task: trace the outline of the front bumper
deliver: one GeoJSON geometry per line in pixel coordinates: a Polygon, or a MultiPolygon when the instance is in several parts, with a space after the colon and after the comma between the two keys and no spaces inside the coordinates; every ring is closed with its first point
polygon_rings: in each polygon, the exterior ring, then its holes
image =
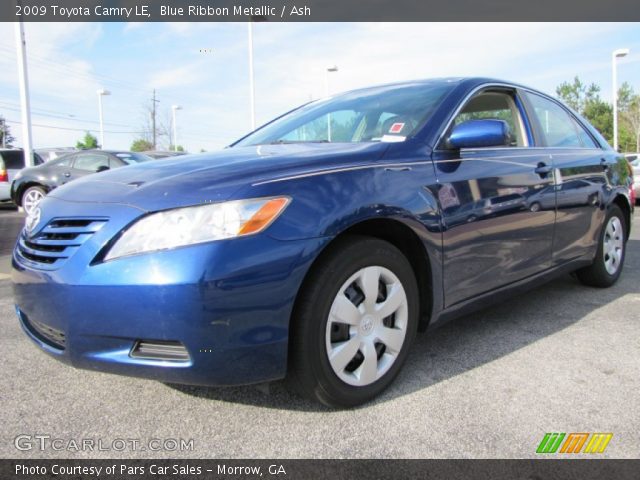
{"type": "MultiPolygon", "coordinates": [[[[229,385],[253,383],[282,378],[286,372],[289,320],[298,289],[310,264],[326,240],[277,241],[265,234],[162,251],[92,264],[93,260],[110,238],[141,213],[131,207],[100,205],[100,211],[110,220],[58,267],[49,270],[37,268],[14,250],[13,275],[16,308],[22,327],[35,343],[52,356],[75,367],[154,379],[165,382],[204,385],[229,385]],[[174,361],[137,358],[131,355],[134,344],[140,341],[180,342],[189,354],[188,360],[174,361]],[[56,341],[60,333],[65,341],[56,341]]],[[[56,213],[72,217],[87,208],[48,197],[41,203],[43,212],[55,208],[56,213]]]]}

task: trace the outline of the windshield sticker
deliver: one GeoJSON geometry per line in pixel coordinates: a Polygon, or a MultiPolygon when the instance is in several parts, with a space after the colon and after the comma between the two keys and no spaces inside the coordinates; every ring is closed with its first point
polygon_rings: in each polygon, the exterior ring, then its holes
{"type": "Polygon", "coordinates": [[[393,135],[385,135],[379,140],[382,142],[391,142],[389,143],[396,142],[401,142],[405,141],[406,137],[405,136],[393,135]]]}
{"type": "Polygon", "coordinates": [[[395,123],[393,124],[392,124],[389,130],[389,133],[395,134],[400,133],[403,129],[405,125],[405,123],[395,123]]]}

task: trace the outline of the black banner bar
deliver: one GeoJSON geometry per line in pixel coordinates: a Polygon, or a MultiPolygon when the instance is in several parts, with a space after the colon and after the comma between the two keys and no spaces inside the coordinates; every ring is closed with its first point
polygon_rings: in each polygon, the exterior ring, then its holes
{"type": "Polygon", "coordinates": [[[259,478],[297,480],[329,479],[333,480],[350,479],[380,480],[384,479],[485,480],[529,480],[534,479],[557,480],[604,480],[608,479],[625,480],[637,479],[640,468],[640,460],[586,460],[564,459],[504,460],[200,460],[194,459],[164,460],[26,460],[0,460],[0,477],[4,480],[23,479],[56,479],[61,480],[84,479],[164,479],[171,478],[191,480],[206,479],[259,478]]]}
{"type": "Polygon", "coordinates": [[[219,22],[257,20],[261,21],[330,22],[355,21],[359,22],[370,21],[386,22],[407,21],[598,21],[640,21],[640,10],[637,0],[535,0],[301,0],[1,0],[0,5],[0,21],[6,22],[20,20],[27,22],[105,22],[124,21],[147,22],[171,21],[192,22],[219,22]]]}

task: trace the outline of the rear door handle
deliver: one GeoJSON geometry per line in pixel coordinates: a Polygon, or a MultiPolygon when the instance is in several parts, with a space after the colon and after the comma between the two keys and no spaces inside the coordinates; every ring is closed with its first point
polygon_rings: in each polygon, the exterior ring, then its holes
{"type": "Polygon", "coordinates": [[[551,166],[547,166],[544,162],[540,162],[534,172],[542,177],[544,177],[547,175],[552,171],[552,167],[551,166]]]}
{"type": "Polygon", "coordinates": [[[604,171],[606,172],[609,170],[609,166],[605,158],[601,158],[600,164],[604,171]]]}
{"type": "Polygon", "coordinates": [[[64,172],[64,173],[63,175],[68,178],[69,177],[71,176],[70,172],[64,172]]]}

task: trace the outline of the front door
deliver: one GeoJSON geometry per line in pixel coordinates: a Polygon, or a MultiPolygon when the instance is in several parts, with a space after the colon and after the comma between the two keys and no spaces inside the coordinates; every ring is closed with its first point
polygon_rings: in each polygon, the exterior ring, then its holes
{"type": "Polygon", "coordinates": [[[467,299],[537,273],[551,266],[552,242],[555,218],[555,196],[551,158],[546,149],[529,147],[533,142],[520,99],[515,90],[502,88],[483,90],[470,99],[453,121],[450,128],[464,121],[478,119],[496,119],[506,121],[512,131],[512,141],[508,146],[453,151],[440,144],[434,152],[434,163],[439,186],[439,198],[443,220],[443,260],[445,303],[447,307],[467,299]]]}

